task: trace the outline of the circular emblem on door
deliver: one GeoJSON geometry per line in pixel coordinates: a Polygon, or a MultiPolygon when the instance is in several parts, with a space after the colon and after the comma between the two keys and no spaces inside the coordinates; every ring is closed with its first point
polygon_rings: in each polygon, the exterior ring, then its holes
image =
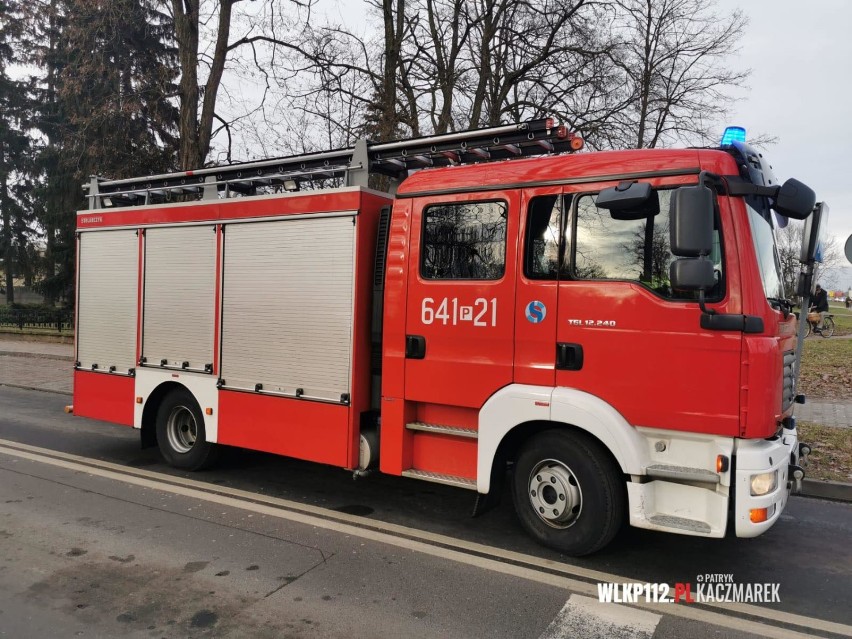
{"type": "Polygon", "coordinates": [[[534,324],[542,322],[546,316],[546,307],[544,303],[540,301],[531,301],[526,307],[525,314],[528,321],[534,324]]]}

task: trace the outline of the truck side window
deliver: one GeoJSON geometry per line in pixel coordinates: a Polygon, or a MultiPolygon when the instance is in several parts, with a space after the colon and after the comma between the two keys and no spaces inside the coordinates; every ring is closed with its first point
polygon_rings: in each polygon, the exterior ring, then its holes
{"type": "Polygon", "coordinates": [[[421,277],[428,279],[463,279],[494,280],[499,279],[504,275],[507,219],[507,206],[505,202],[461,202],[435,205],[427,207],[424,212],[421,266],[421,277]]]}
{"type": "Polygon", "coordinates": [[[524,262],[524,274],[528,279],[547,280],[553,280],[558,279],[560,258],[560,227],[562,219],[563,199],[560,195],[546,195],[531,199],[527,216],[527,225],[525,239],[524,262]]]}
{"type": "MultiPolygon", "coordinates": [[[[593,195],[585,195],[578,198],[575,214],[576,232],[574,247],[573,276],[579,279],[610,280],[624,280],[638,282],[666,299],[697,299],[696,294],[689,292],[674,292],[670,286],[669,267],[675,256],[671,253],[669,239],[669,207],[672,189],[659,190],[660,211],[657,215],[638,220],[614,220],[607,210],[596,208],[593,195]]],[[[716,273],[717,283],[708,293],[708,299],[721,299],[724,291],[723,278],[724,270],[720,236],[717,219],[714,225],[714,242],[711,256],[716,273]]]]}

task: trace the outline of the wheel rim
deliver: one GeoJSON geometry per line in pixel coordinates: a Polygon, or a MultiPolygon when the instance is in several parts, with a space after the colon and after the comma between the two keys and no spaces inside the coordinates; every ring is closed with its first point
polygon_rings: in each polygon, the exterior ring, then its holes
{"type": "Polygon", "coordinates": [[[582,510],[582,492],[576,477],[569,467],[560,461],[549,459],[541,462],[535,466],[530,474],[528,485],[528,495],[532,509],[545,523],[554,528],[568,528],[576,522],[582,510]]]}
{"type": "Polygon", "coordinates": [[[831,337],[833,335],[835,326],[833,320],[826,318],[824,326],[822,332],[822,336],[825,338],[831,337]]]}
{"type": "Polygon", "coordinates": [[[198,427],[195,417],[190,409],[184,406],[176,406],[171,411],[167,421],[166,430],[169,446],[178,453],[184,454],[189,452],[195,444],[198,434],[198,427]]]}

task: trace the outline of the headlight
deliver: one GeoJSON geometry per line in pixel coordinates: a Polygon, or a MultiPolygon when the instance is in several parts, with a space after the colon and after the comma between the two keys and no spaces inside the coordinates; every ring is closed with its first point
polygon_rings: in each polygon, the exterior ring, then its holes
{"type": "Polygon", "coordinates": [[[774,471],[766,473],[751,475],[751,496],[760,496],[765,495],[775,490],[777,486],[777,471],[774,471]]]}

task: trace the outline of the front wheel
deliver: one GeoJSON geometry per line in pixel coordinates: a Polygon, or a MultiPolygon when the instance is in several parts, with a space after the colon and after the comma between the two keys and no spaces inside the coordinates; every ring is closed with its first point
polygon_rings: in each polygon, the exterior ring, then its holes
{"type": "Polygon", "coordinates": [[[827,338],[833,336],[835,329],[835,324],[833,318],[829,317],[826,317],[823,324],[823,327],[820,333],[823,338],[827,338]]]}
{"type": "Polygon", "coordinates": [[[215,461],[218,451],[217,445],[207,442],[203,416],[197,402],[189,391],[185,389],[171,391],[163,400],[157,412],[156,426],[158,446],[165,461],[173,467],[194,471],[210,466],[215,461]]]}
{"type": "Polygon", "coordinates": [[[569,555],[578,556],[592,553],[609,543],[623,524],[626,507],[624,479],[617,465],[597,442],[579,433],[562,430],[552,430],[541,433],[528,441],[521,451],[515,463],[512,492],[515,509],[521,523],[530,535],[540,543],[569,555]]]}

